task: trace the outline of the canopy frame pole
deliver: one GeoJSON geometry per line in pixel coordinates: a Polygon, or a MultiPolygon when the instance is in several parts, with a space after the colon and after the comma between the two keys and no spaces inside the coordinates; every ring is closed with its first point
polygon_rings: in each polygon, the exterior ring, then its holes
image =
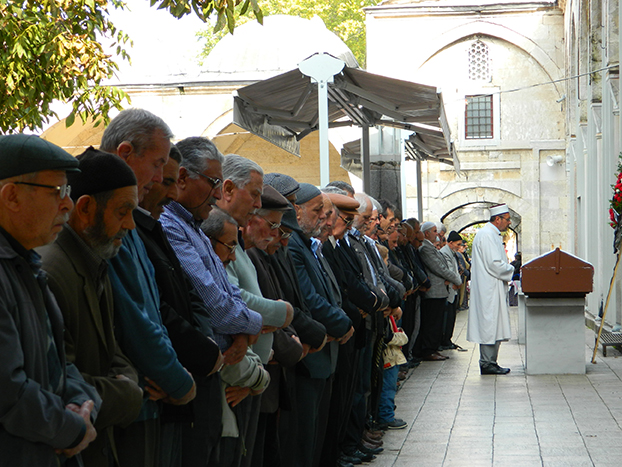
{"type": "Polygon", "coordinates": [[[362,172],[363,176],[362,180],[363,184],[362,188],[364,193],[370,193],[371,187],[371,176],[370,171],[371,167],[370,154],[370,132],[368,126],[362,126],[361,151],[361,156],[362,172]]]}
{"type": "Polygon", "coordinates": [[[345,65],[344,62],[326,53],[320,53],[313,55],[299,64],[299,69],[304,75],[308,76],[318,84],[318,118],[319,140],[320,178],[320,186],[326,186],[330,181],[329,150],[328,127],[329,129],[328,114],[328,85],[333,82],[334,76],[342,71],[345,65]]]}

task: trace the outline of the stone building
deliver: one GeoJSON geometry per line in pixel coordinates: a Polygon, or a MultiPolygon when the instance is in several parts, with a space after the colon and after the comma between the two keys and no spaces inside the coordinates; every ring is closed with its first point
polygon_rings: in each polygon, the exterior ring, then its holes
{"type": "MultiPolygon", "coordinates": [[[[557,81],[564,76],[564,14],[555,1],[463,0],[414,1],[388,0],[367,10],[368,71],[381,73],[396,78],[436,86],[441,89],[453,140],[460,162],[459,174],[451,166],[436,162],[421,162],[423,220],[443,221],[449,229],[459,230],[488,220],[488,206],[502,202],[510,205],[517,246],[526,261],[559,246],[566,250],[572,248],[569,225],[569,205],[565,148],[565,84],[557,81]]],[[[404,162],[407,202],[403,213],[417,216],[416,162],[404,162]]]]}
{"type": "MultiPolygon", "coordinates": [[[[572,0],[559,3],[564,12],[566,69],[565,74],[568,78],[564,83],[567,149],[565,154],[568,171],[569,197],[570,202],[568,211],[572,252],[595,266],[594,293],[588,295],[588,313],[597,317],[606,300],[616,260],[613,250],[614,231],[609,225],[609,202],[613,193],[611,185],[615,183],[620,152],[620,135],[622,131],[619,113],[619,61],[620,41],[619,32],[620,12],[618,0],[579,1],[572,0]]],[[[607,323],[612,326],[619,325],[622,320],[622,281],[619,273],[613,288],[606,319],[607,323]]]]}

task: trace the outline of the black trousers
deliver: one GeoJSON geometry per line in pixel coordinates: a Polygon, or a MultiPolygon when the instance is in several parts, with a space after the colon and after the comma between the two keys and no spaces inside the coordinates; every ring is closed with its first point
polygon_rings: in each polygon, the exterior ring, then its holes
{"type": "Polygon", "coordinates": [[[421,327],[413,351],[414,357],[422,358],[430,355],[437,351],[441,344],[443,333],[443,321],[445,310],[446,298],[435,299],[423,298],[421,302],[421,327]]]}
{"type": "Polygon", "coordinates": [[[452,346],[452,338],[454,330],[455,325],[457,308],[458,308],[459,298],[457,295],[452,303],[447,302],[446,304],[444,317],[443,324],[443,333],[441,345],[444,346],[452,346]]]}

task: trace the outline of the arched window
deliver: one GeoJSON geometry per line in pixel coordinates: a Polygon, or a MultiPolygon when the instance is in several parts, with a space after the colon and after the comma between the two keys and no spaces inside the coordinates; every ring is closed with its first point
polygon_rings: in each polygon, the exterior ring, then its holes
{"type": "Polygon", "coordinates": [[[488,47],[485,43],[478,39],[474,42],[471,45],[468,52],[469,74],[469,79],[472,80],[490,82],[491,80],[489,52],[488,47]]]}

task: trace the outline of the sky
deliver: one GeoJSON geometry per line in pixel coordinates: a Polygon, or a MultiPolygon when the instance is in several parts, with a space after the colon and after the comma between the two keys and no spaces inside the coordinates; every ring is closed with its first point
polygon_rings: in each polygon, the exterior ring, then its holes
{"type": "Polygon", "coordinates": [[[117,79],[112,80],[111,84],[143,83],[147,79],[152,82],[159,77],[173,74],[195,72],[199,69],[197,57],[201,49],[201,44],[196,35],[198,31],[210,27],[204,23],[193,13],[177,20],[166,10],[159,10],[155,7],[151,7],[149,0],[125,0],[128,7],[124,10],[118,10],[111,7],[110,16],[115,26],[127,34],[133,42],[133,47],[126,48],[132,60],[131,66],[125,61],[117,59],[120,69],[117,75],[117,79]]]}

